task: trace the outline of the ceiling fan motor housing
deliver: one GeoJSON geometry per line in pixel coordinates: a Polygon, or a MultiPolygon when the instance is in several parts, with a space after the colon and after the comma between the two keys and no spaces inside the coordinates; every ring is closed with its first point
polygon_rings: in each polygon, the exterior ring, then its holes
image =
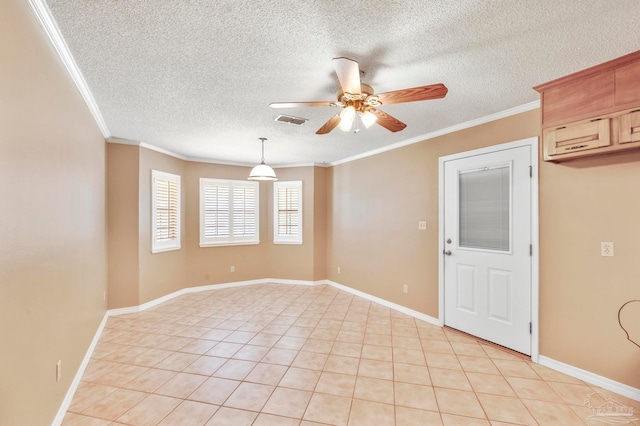
{"type": "Polygon", "coordinates": [[[338,93],[338,105],[345,107],[348,106],[353,106],[358,111],[364,112],[368,106],[379,106],[381,103],[378,96],[374,94],[373,88],[369,85],[362,83],[361,86],[361,94],[344,93],[341,88],[338,93]]]}

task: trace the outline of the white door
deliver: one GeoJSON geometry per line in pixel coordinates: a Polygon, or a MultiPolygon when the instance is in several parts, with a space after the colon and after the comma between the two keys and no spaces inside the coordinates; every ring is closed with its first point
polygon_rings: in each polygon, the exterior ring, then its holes
{"type": "Polygon", "coordinates": [[[444,293],[444,324],[525,354],[531,354],[531,207],[531,149],[527,146],[459,158],[444,162],[444,293]]]}

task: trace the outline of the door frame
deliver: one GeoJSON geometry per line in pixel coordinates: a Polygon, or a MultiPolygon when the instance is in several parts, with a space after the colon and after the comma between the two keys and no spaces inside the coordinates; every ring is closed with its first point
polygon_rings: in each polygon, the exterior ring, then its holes
{"type": "Polygon", "coordinates": [[[444,251],[444,168],[445,162],[473,156],[497,152],[525,146],[530,148],[532,172],[531,185],[531,243],[533,247],[531,259],[531,319],[532,323],[531,344],[531,358],[533,362],[538,362],[539,354],[539,195],[538,191],[539,183],[539,139],[538,136],[449,155],[439,158],[438,184],[439,194],[439,223],[438,242],[439,264],[438,271],[439,289],[438,320],[440,324],[444,325],[445,297],[444,293],[445,277],[444,264],[445,260],[444,251]]]}

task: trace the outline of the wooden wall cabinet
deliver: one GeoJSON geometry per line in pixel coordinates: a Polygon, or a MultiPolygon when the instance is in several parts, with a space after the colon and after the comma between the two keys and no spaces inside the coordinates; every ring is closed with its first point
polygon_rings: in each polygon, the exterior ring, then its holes
{"type": "Polygon", "coordinates": [[[629,144],[640,143],[640,109],[621,115],[620,118],[620,137],[619,144],[629,144]]]}
{"type": "Polygon", "coordinates": [[[589,156],[609,154],[634,149],[640,149],[640,50],[633,53],[562,78],[534,87],[541,94],[541,109],[544,161],[565,161],[589,156]]]}

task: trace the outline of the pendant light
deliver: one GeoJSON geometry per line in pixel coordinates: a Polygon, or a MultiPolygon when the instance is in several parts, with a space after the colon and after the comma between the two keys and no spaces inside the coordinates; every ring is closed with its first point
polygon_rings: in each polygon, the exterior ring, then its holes
{"type": "Polygon", "coordinates": [[[264,142],[268,139],[263,137],[259,138],[262,144],[262,154],[261,163],[252,169],[248,178],[249,180],[264,181],[276,181],[278,180],[273,169],[265,163],[264,156],[264,142]]]}

